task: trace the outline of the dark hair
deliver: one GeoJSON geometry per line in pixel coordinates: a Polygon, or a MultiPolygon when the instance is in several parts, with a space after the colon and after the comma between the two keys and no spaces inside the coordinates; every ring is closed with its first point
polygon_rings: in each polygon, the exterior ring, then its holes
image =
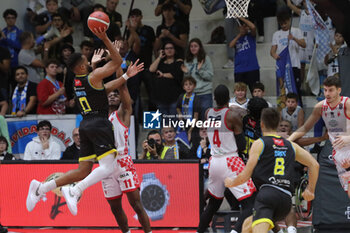
{"type": "Polygon", "coordinates": [[[138,16],[142,16],[142,11],[140,9],[136,8],[135,8],[131,10],[129,16],[130,17],[131,16],[135,16],[133,15],[138,16]]]}
{"type": "Polygon", "coordinates": [[[17,12],[13,9],[6,9],[3,13],[3,18],[5,18],[9,15],[14,15],[16,19],[17,17],[17,12]]]}
{"type": "Polygon", "coordinates": [[[58,0],[46,0],[46,4],[47,4],[52,1],[52,2],[56,2],[54,3],[58,4],[58,0]]]}
{"type": "Polygon", "coordinates": [[[262,110],[261,117],[261,122],[263,122],[266,128],[272,130],[277,130],[278,126],[279,126],[280,118],[280,114],[276,109],[272,108],[265,108],[262,110]]]}
{"type": "Polygon", "coordinates": [[[291,18],[290,10],[287,7],[283,7],[279,10],[278,11],[276,15],[277,16],[277,20],[279,24],[285,22],[291,18]]]}
{"type": "Polygon", "coordinates": [[[52,14],[51,18],[53,19],[55,17],[60,17],[63,21],[63,19],[62,15],[58,13],[53,13],[55,14],[52,14]]]}
{"type": "Polygon", "coordinates": [[[71,54],[67,62],[67,65],[69,69],[73,71],[74,68],[83,60],[82,55],[81,53],[75,53],[71,54]]]}
{"type": "Polygon", "coordinates": [[[96,8],[100,8],[103,9],[104,13],[106,11],[104,6],[101,4],[98,3],[93,6],[93,10],[98,9],[96,8]]]}
{"type": "Polygon", "coordinates": [[[48,126],[50,129],[51,131],[52,127],[52,126],[50,122],[46,120],[42,120],[44,121],[40,121],[37,125],[37,130],[38,130],[43,127],[46,126],[48,126]]]}
{"type": "Polygon", "coordinates": [[[169,3],[164,4],[161,9],[162,11],[162,12],[166,10],[170,10],[175,11],[175,7],[174,4],[169,2],[169,3]]]}
{"type": "Polygon", "coordinates": [[[61,47],[61,52],[65,49],[69,49],[71,52],[72,53],[76,52],[75,51],[74,47],[71,45],[67,43],[65,44],[61,47]]]}
{"type": "Polygon", "coordinates": [[[196,38],[193,38],[193,40],[192,38],[188,44],[186,55],[186,61],[189,62],[193,61],[194,57],[195,56],[191,53],[190,48],[191,43],[194,42],[198,44],[199,46],[199,50],[197,56],[198,63],[199,62],[205,61],[206,53],[204,49],[203,45],[200,39],[196,38]]]}
{"type": "Polygon", "coordinates": [[[24,41],[25,43],[29,37],[33,35],[31,32],[25,31],[21,33],[19,37],[19,40],[22,45],[23,45],[24,41]]]}
{"type": "Polygon", "coordinates": [[[91,42],[87,40],[83,40],[85,41],[82,41],[80,45],[80,49],[82,49],[85,45],[87,47],[94,48],[94,44],[91,42]]]}
{"type": "Polygon", "coordinates": [[[22,66],[18,66],[15,68],[15,72],[14,73],[16,73],[16,71],[20,69],[24,70],[27,75],[28,73],[28,71],[26,67],[22,66]]]}
{"type": "Polygon", "coordinates": [[[286,99],[296,99],[294,100],[298,101],[298,95],[295,93],[291,92],[286,95],[286,99]]]}
{"type": "Polygon", "coordinates": [[[230,98],[229,91],[229,90],[225,85],[221,84],[217,86],[214,91],[214,97],[216,102],[218,106],[222,106],[228,103],[230,98]]]}
{"type": "Polygon", "coordinates": [[[157,130],[151,130],[147,135],[147,141],[149,137],[150,136],[155,134],[159,134],[160,138],[161,137],[161,133],[157,130]]]}
{"type": "Polygon", "coordinates": [[[46,68],[51,64],[56,64],[57,66],[61,63],[57,62],[59,61],[55,59],[48,59],[45,63],[45,68],[46,68]]]}
{"type": "Polygon", "coordinates": [[[257,82],[253,84],[253,86],[252,90],[254,91],[255,89],[259,89],[263,91],[264,92],[265,91],[265,87],[263,83],[259,82],[257,82]]]}
{"type": "Polygon", "coordinates": [[[252,98],[251,98],[247,105],[247,108],[249,112],[249,115],[253,117],[256,120],[260,120],[262,110],[265,108],[268,108],[268,103],[262,98],[258,97],[254,97],[252,98]]]}
{"type": "Polygon", "coordinates": [[[183,78],[182,85],[183,87],[186,81],[188,81],[194,84],[195,86],[197,82],[196,81],[192,76],[186,76],[183,78]]]}
{"type": "Polygon", "coordinates": [[[328,77],[324,80],[323,85],[328,87],[333,86],[335,86],[337,88],[341,88],[341,83],[340,79],[336,76],[330,76],[328,77]]]}
{"type": "Polygon", "coordinates": [[[8,143],[7,139],[3,136],[0,136],[0,142],[5,142],[6,146],[6,149],[5,150],[9,149],[8,148],[8,143]]]}

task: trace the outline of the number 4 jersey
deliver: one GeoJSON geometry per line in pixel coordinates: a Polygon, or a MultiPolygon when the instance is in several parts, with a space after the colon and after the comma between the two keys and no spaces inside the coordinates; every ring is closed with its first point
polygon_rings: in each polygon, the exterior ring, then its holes
{"type": "Polygon", "coordinates": [[[237,151],[237,147],[236,142],[233,131],[227,127],[226,120],[227,113],[232,110],[228,108],[217,109],[211,108],[207,114],[207,118],[212,120],[221,122],[220,127],[209,128],[207,131],[211,147],[211,155],[215,157],[219,157],[223,156],[236,154],[238,157],[237,151]]]}
{"type": "Polygon", "coordinates": [[[271,135],[267,136],[264,136],[259,139],[263,142],[263,148],[259,156],[259,160],[254,170],[252,178],[255,185],[259,188],[263,185],[271,185],[276,186],[285,190],[292,192],[293,188],[293,176],[295,160],[295,151],[293,145],[287,140],[279,136],[275,135],[271,135]]]}

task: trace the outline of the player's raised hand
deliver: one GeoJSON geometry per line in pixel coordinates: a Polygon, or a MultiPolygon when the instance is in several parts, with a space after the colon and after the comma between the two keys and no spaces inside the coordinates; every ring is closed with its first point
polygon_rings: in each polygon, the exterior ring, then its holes
{"type": "Polygon", "coordinates": [[[131,63],[128,68],[126,73],[129,78],[130,76],[130,78],[136,75],[140,72],[144,70],[144,63],[142,63],[138,64],[139,60],[138,58],[135,63],[131,63]]]}
{"type": "Polygon", "coordinates": [[[103,40],[108,38],[106,33],[107,29],[108,28],[104,28],[98,27],[99,28],[94,28],[94,31],[93,31],[96,36],[100,39],[103,40]]]}
{"type": "Polygon", "coordinates": [[[96,50],[95,50],[91,60],[91,64],[94,65],[95,65],[101,61],[105,59],[102,57],[104,53],[104,50],[102,49],[98,49],[96,50]]]}
{"type": "Polygon", "coordinates": [[[225,179],[224,183],[226,188],[227,186],[228,188],[236,186],[234,184],[234,182],[235,180],[228,177],[226,178],[225,179]]]}
{"type": "Polygon", "coordinates": [[[308,187],[307,187],[302,194],[302,196],[306,201],[310,201],[314,199],[314,192],[310,191],[308,187]]]}

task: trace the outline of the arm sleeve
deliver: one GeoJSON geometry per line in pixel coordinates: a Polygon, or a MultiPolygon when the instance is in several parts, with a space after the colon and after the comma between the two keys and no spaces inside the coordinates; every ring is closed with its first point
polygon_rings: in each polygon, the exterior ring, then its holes
{"type": "Polygon", "coordinates": [[[198,73],[201,79],[208,81],[211,81],[214,75],[213,71],[213,67],[210,59],[209,56],[206,56],[205,61],[203,65],[200,70],[197,70],[198,73]]]}
{"type": "Polygon", "coordinates": [[[236,135],[236,134],[234,135],[236,140],[236,144],[237,146],[238,152],[243,152],[246,148],[246,142],[244,133],[243,132],[240,134],[236,135]]]}

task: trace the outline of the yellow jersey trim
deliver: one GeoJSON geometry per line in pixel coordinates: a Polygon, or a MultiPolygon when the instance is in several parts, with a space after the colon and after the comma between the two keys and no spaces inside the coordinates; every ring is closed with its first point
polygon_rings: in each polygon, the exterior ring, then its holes
{"type": "Polygon", "coordinates": [[[97,90],[104,90],[105,89],[104,86],[101,88],[94,87],[90,81],[90,75],[87,77],[89,85],[94,89],[97,90]]]}
{"type": "Polygon", "coordinates": [[[96,154],[92,154],[94,155],[91,155],[79,158],[79,163],[81,161],[85,161],[89,160],[94,159],[96,158],[96,154]]]}
{"type": "Polygon", "coordinates": [[[116,149],[112,149],[106,152],[101,155],[97,156],[97,160],[99,160],[105,157],[109,154],[113,153],[117,153],[117,150],[116,149]]]}
{"type": "Polygon", "coordinates": [[[252,228],[258,224],[263,223],[269,223],[270,225],[269,231],[270,230],[274,228],[274,223],[272,222],[273,221],[267,218],[260,218],[262,219],[255,220],[252,224],[252,228]]]}
{"type": "Polygon", "coordinates": [[[81,75],[77,75],[74,77],[83,77],[88,76],[88,74],[85,74],[81,75]]]}

